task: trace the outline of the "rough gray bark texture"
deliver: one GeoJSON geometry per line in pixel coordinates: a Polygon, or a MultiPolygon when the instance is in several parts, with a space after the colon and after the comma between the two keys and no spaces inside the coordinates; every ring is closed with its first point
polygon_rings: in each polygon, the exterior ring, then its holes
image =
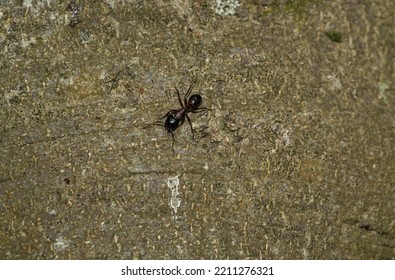
{"type": "Polygon", "coordinates": [[[239,1],[240,5],[216,7],[216,1],[45,1],[0,1],[0,259],[395,259],[394,124],[395,2],[391,0],[277,1],[239,1]],[[195,76],[199,80],[193,91],[202,95],[204,106],[213,110],[199,114],[190,114],[197,135],[194,142],[187,122],[175,132],[174,154],[170,135],[160,126],[144,127],[178,106],[174,85],[184,93],[195,76]]]}

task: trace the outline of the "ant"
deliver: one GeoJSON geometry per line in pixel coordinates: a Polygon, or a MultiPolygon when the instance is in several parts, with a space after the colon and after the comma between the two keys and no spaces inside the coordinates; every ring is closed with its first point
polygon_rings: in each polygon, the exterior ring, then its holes
{"type": "MultiPolygon", "coordinates": [[[[210,109],[206,108],[200,107],[203,101],[201,95],[197,94],[191,95],[192,90],[196,83],[198,79],[195,79],[190,86],[185,94],[183,102],[181,99],[179,91],[176,86],[175,88],[178,98],[179,103],[181,107],[180,109],[173,109],[167,112],[161,119],[166,118],[164,125],[165,128],[168,133],[171,133],[173,142],[172,145],[173,153],[174,151],[174,144],[175,138],[173,132],[184,123],[185,119],[186,118],[190,126],[192,134],[192,138],[195,139],[194,132],[191,119],[189,118],[188,113],[197,113],[209,110],[210,109]]],[[[162,126],[163,125],[162,121],[157,121],[152,125],[158,125],[162,126]]]]}

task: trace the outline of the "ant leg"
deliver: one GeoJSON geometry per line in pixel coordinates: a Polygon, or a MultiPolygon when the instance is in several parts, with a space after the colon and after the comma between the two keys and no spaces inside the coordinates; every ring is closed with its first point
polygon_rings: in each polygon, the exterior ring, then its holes
{"type": "Polygon", "coordinates": [[[148,124],[144,126],[143,125],[143,129],[145,129],[156,125],[157,126],[161,126],[165,125],[162,123],[164,122],[159,120],[153,123],[148,124]]]}
{"type": "Polygon", "coordinates": [[[192,124],[192,123],[189,117],[188,116],[187,114],[186,117],[190,125],[190,126],[192,133],[192,137],[194,141],[195,139],[194,130],[192,124]]]}
{"type": "Polygon", "coordinates": [[[177,110],[171,110],[168,112],[162,117],[160,118],[162,119],[168,116],[173,113],[177,112],[177,110]]]}
{"type": "Polygon", "coordinates": [[[184,105],[181,100],[180,96],[179,91],[176,86],[175,88],[178,98],[179,102],[182,108],[183,106],[184,108],[184,105]]]}

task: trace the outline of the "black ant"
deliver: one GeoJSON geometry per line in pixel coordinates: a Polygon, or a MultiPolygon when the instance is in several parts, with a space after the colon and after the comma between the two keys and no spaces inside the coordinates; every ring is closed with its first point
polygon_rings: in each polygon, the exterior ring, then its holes
{"type": "MultiPolygon", "coordinates": [[[[184,123],[185,119],[186,118],[190,125],[191,130],[193,139],[195,139],[194,135],[194,131],[191,120],[188,115],[188,113],[197,113],[210,110],[206,108],[199,108],[203,101],[201,95],[197,94],[191,95],[192,90],[198,79],[195,79],[190,86],[186,93],[184,97],[184,101],[182,102],[179,91],[176,86],[175,88],[181,108],[177,110],[173,109],[167,112],[161,119],[166,118],[164,125],[165,128],[168,133],[171,133],[173,142],[172,145],[173,151],[174,153],[174,144],[175,138],[173,132],[184,123]]],[[[163,125],[162,121],[158,121],[152,125],[158,125],[162,126],[163,125]]]]}

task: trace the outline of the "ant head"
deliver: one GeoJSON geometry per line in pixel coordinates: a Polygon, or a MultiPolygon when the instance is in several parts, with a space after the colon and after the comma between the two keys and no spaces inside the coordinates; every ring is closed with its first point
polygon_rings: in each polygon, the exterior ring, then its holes
{"type": "Polygon", "coordinates": [[[199,94],[195,94],[191,96],[190,96],[188,100],[188,106],[194,109],[197,109],[202,103],[202,98],[199,94]]]}
{"type": "Polygon", "coordinates": [[[173,115],[169,115],[166,120],[165,123],[165,127],[167,131],[167,132],[171,132],[175,130],[179,127],[180,123],[180,120],[175,118],[173,115]]]}

